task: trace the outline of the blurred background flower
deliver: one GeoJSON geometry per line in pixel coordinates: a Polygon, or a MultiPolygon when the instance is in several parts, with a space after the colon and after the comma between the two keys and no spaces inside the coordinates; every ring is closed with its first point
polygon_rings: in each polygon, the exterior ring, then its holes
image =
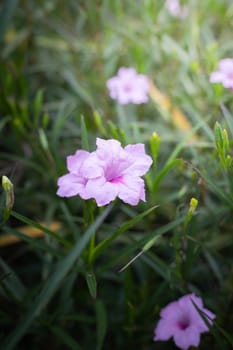
{"type": "Polygon", "coordinates": [[[140,104],[148,102],[149,83],[147,77],[142,74],[138,74],[134,68],[129,68],[121,67],[118,71],[117,75],[107,80],[107,87],[109,91],[110,96],[121,104],[127,104],[131,103],[136,104],[140,104]]]}

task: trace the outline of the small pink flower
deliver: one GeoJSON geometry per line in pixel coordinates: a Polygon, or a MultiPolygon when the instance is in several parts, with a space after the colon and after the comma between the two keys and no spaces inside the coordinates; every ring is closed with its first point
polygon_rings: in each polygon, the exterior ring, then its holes
{"type": "Polygon", "coordinates": [[[117,100],[121,104],[127,104],[131,103],[136,104],[140,104],[148,102],[149,83],[148,79],[145,75],[141,74],[137,74],[136,70],[133,68],[129,68],[121,67],[118,71],[118,75],[109,79],[106,84],[110,94],[111,98],[117,100]]]}
{"type": "Polygon", "coordinates": [[[223,86],[233,91],[233,59],[229,58],[225,58],[225,59],[220,60],[218,66],[218,70],[215,71],[211,73],[210,78],[210,82],[213,83],[222,83],[223,86]]]}
{"type": "Polygon", "coordinates": [[[204,332],[208,332],[208,328],[206,324],[196,309],[193,303],[203,312],[206,318],[210,325],[212,324],[212,320],[216,317],[213,313],[207,309],[203,307],[202,299],[194,294],[189,294],[182,297],[176,301],[169,303],[166,307],[161,310],[160,314],[161,318],[158,323],[155,329],[154,341],[165,341],[172,337],[174,338],[174,341],[177,347],[181,349],[186,350],[191,346],[197,347],[200,342],[200,334],[204,332]]]}
{"type": "Polygon", "coordinates": [[[181,6],[179,0],[166,0],[166,4],[165,2],[166,7],[169,12],[173,17],[177,17],[182,19],[186,18],[188,14],[188,10],[187,6],[181,6]]]}
{"type": "Polygon", "coordinates": [[[133,205],[137,205],[140,200],[145,201],[145,197],[144,180],[140,177],[148,171],[152,163],[151,157],[145,154],[144,144],[133,144],[122,148],[120,142],[116,140],[106,140],[97,138],[97,147],[96,151],[90,153],[79,149],[74,155],[67,157],[67,167],[69,172],[58,179],[58,187],[57,195],[64,197],[69,197],[77,195],[84,199],[94,198],[98,206],[103,206],[109,203],[118,197],[124,202],[133,205]]]}

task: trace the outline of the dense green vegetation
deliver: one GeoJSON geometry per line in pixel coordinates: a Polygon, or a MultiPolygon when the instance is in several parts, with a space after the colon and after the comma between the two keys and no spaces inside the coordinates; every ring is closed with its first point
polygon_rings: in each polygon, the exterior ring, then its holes
{"type": "Polygon", "coordinates": [[[12,190],[1,188],[0,202],[0,325],[1,348],[5,350],[70,349],[82,350],[155,349],[177,349],[172,340],[161,342],[153,342],[154,329],[159,319],[160,310],[170,302],[192,292],[201,297],[205,306],[215,314],[216,318],[209,332],[202,335],[198,349],[231,349],[233,342],[233,257],[232,253],[233,237],[233,92],[222,85],[209,83],[210,74],[216,70],[220,59],[232,58],[233,5],[231,0],[183,0],[189,10],[186,18],[173,17],[162,0],[36,1],[4,0],[0,6],[0,175],[8,177],[14,186],[14,204],[12,209],[12,190]],[[66,157],[75,153],[79,149],[94,151],[97,138],[119,140],[123,147],[129,144],[143,143],[154,162],[145,176],[146,200],[133,207],[118,199],[103,207],[97,207],[94,199],[84,200],[78,196],[63,198],[56,195],[58,178],[66,173],[66,157]],[[119,67],[132,67],[150,79],[149,103],[122,105],[109,96],[106,81],[117,74],[119,67]],[[13,245],[7,235],[20,238],[13,245]],[[35,237],[35,228],[40,228],[40,237],[35,237]]]}

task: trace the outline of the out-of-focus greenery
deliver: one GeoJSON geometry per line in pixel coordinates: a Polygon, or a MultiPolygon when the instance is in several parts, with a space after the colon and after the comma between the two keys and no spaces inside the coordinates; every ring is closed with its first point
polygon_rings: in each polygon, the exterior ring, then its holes
{"type": "Polygon", "coordinates": [[[153,343],[153,333],[162,306],[192,291],[202,297],[205,306],[216,314],[216,323],[209,334],[202,335],[199,349],[230,349],[232,345],[233,313],[233,271],[232,267],[233,223],[233,106],[232,91],[226,90],[219,84],[210,84],[209,75],[217,66],[219,59],[232,56],[233,5],[231,0],[195,0],[183,1],[189,8],[189,16],[183,20],[170,16],[163,0],[107,0],[91,1],[33,0],[29,1],[4,0],[0,6],[0,173],[9,177],[14,186],[15,204],[8,222],[3,217],[7,195],[2,190],[0,207],[1,235],[12,234],[20,238],[22,242],[13,245],[1,246],[0,329],[2,349],[84,349],[176,349],[172,341],[153,343]],[[78,197],[63,199],[56,196],[57,178],[66,172],[66,157],[89,143],[90,150],[94,150],[96,137],[119,139],[123,144],[143,142],[155,162],[145,178],[147,201],[133,208],[119,201],[105,208],[97,209],[91,201],[86,203],[78,197]],[[109,97],[105,82],[122,66],[135,68],[141,73],[146,74],[173,107],[168,109],[152,90],[149,104],[121,106],[109,97]],[[40,228],[44,234],[41,238],[28,237],[23,232],[22,225],[40,228]],[[55,232],[43,227],[59,221],[59,230],[55,232]],[[118,272],[141,251],[141,255],[124,271],[118,272]],[[198,199],[197,208],[192,213],[191,198],[198,199]],[[186,118],[180,122],[174,108],[186,118]]]}

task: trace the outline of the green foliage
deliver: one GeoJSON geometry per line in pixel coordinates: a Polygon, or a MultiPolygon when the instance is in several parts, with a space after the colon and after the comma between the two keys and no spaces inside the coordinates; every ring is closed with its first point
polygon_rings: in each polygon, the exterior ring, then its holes
{"type": "Polygon", "coordinates": [[[152,337],[162,307],[186,293],[193,292],[202,297],[204,304],[216,314],[216,321],[209,334],[202,335],[199,349],[230,349],[232,345],[233,311],[232,262],[233,158],[233,108],[232,91],[224,89],[220,84],[210,84],[209,75],[217,66],[218,60],[232,55],[233,6],[231,0],[182,1],[189,7],[189,17],[183,20],[171,16],[162,1],[147,0],[139,1],[132,0],[68,1],[8,1],[0,5],[0,162],[1,176],[7,176],[14,186],[14,191],[4,183],[0,194],[0,326],[1,345],[4,350],[39,349],[45,347],[53,350],[68,349],[86,350],[125,349],[176,349],[172,342],[154,343],[152,337]],[[66,173],[66,157],[75,153],[77,149],[94,150],[96,137],[118,139],[124,146],[130,143],[144,143],[148,154],[153,158],[153,164],[145,177],[146,201],[133,208],[119,201],[104,208],[97,208],[93,200],[83,201],[78,197],[63,199],[56,195],[58,177],[66,173]],[[151,90],[149,103],[141,105],[120,105],[109,97],[105,82],[122,66],[131,67],[148,76],[155,89],[151,90]],[[17,244],[2,245],[5,234],[12,235],[20,240],[17,244]],[[25,225],[30,232],[40,231],[40,239],[25,232],[25,225]],[[59,228],[55,230],[48,228],[55,222],[59,222],[59,228]]]}

